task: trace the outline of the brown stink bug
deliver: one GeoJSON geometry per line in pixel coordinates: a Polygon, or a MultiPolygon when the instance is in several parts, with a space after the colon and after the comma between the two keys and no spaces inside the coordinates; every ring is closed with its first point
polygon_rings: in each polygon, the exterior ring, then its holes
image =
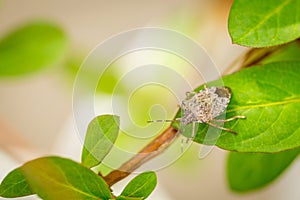
{"type": "Polygon", "coordinates": [[[187,92],[186,97],[182,102],[180,106],[182,110],[183,114],[181,118],[177,118],[173,120],[152,120],[147,122],[169,122],[180,121],[182,125],[186,125],[192,123],[192,139],[195,135],[195,123],[205,123],[212,126],[231,133],[238,134],[232,130],[218,125],[213,122],[227,122],[236,119],[243,118],[247,118],[244,116],[236,116],[226,119],[216,119],[216,117],[220,116],[226,109],[230,101],[231,95],[231,90],[227,87],[219,86],[215,86],[207,88],[204,84],[204,89],[197,92],[187,92]]]}

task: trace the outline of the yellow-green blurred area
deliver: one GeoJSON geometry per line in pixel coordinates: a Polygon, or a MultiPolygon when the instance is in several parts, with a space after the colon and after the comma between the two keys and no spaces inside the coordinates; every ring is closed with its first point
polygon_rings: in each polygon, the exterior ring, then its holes
{"type": "MultiPolygon", "coordinates": [[[[72,108],[73,85],[81,66],[95,47],[113,36],[136,28],[149,27],[158,27],[176,31],[199,43],[207,52],[221,73],[246,49],[232,44],[227,31],[227,18],[232,0],[194,0],[182,1],[166,0],[142,1],[138,0],[124,1],[112,1],[92,0],[85,1],[69,0],[1,0],[0,5],[0,158],[1,162],[0,173],[1,180],[12,169],[31,159],[45,155],[54,154],[80,161],[83,138],[79,137],[73,117],[72,108]]],[[[180,76],[189,81],[191,87],[195,88],[205,81],[186,60],[169,52],[150,50],[141,50],[126,54],[110,63],[100,78],[92,71],[84,71],[84,84],[86,88],[95,88],[95,115],[111,111],[128,114],[120,119],[122,130],[115,146],[104,162],[116,166],[121,164],[166,128],[169,123],[147,123],[148,120],[163,119],[172,119],[178,110],[178,105],[185,94],[185,89],[175,78],[171,84],[176,88],[176,92],[163,85],[152,83],[133,85],[135,78],[152,78],[156,80],[172,79],[171,72],[180,76]],[[134,74],[135,70],[141,66],[145,69],[155,66],[163,66],[167,69],[164,73],[142,74],[134,74]],[[95,79],[99,79],[96,86],[90,82],[95,79]],[[121,150],[129,154],[118,154],[121,150]]],[[[198,159],[200,145],[192,145],[181,158],[181,143],[180,138],[165,155],[148,165],[147,170],[153,166],[160,169],[158,173],[158,188],[148,199],[248,199],[264,199],[263,197],[284,189],[283,184],[276,185],[271,189],[243,197],[232,194],[227,187],[225,177],[225,152],[215,148],[204,161],[198,159]]],[[[110,171],[109,166],[99,167],[105,175],[110,171]]],[[[115,186],[117,191],[125,184],[121,183],[115,186]]],[[[84,109],[85,96],[81,100],[84,109]]],[[[37,197],[27,197],[26,199],[37,199],[37,197]]]]}

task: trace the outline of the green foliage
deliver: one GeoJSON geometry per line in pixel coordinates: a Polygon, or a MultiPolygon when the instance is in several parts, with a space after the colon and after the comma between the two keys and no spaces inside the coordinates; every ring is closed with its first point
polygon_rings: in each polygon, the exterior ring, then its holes
{"type": "Polygon", "coordinates": [[[267,47],[286,43],[300,37],[300,18],[299,16],[300,0],[254,0],[250,1],[240,0],[235,0],[231,9],[228,21],[228,26],[229,32],[234,43],[251,47],[267,47]]]}
{"type": "MultiPolygon", "coordinates": [[[[280,4],[276,1],[254,1],[250,4],[236,0],[232,8],[229,19],[229,30],[234,42],[242,45],[258,47],[263,46],[272,46],[278,44],[288,42],[300,36],[300,18],[294,13],[300,5],[298,1],[285,1],[287,7],[283,10],[272,16],[267,14],[269,19],[258,24],[254,21],[262,19],[253,17],[253,15],[258,15],[263,18],[267,15],[262,11],[266,5],[270,10],[280,4]],[[282,22],[283,27],[279,25],[272,29],[272,21],[276,18],[277,22],[282,22]],[[262,9],[257,13],[247,6],[258,8],[256,10],[262,9]],[[295,15],[291,17],[287,17],[288,15],[282,13],[287,12],[286,8],[290,11],[289,15],[295,15]],[[294,23],[295,30],[292,26],[289,26],[285,23],[294,23]],[[254,26],[249,26],[248,22],[254,26]],[[294,7],[291,6],[294,2],[294,7]],[[297,20],[292,22],[295,18],[297,20]],[[281,37],[280,39],[275,37],[281,37]]],[[[237,153],[230,153],[227,165],[229,187],[236,192],[245,192],[260,188],[268,184],[276,179],[292,162],[298,155],[299,155],[300,149],[296,149],[274,154],[259,154],[237,153]]],[[[252,64],[264,64],[276,62],[299,61],[300,48],[299,40],[285,45],[269,48],[251,49],[246,56],[242,65],[244,67],[254,66],[252,64]]],[[[289,110],[288,106],[284,106],[280,111],[281,115],[278,119],[277,124],[282,124],[281,128],[275,124],[271,126],[280,134],[274,134],[273,142],[275,137],[282,137],[286,134],[281,134],[282,130],[287,131],[293,132],[291,127],[297,128],[296,123],[289,123],[293,120],[298,118],[299,114],[299,108],[297,105],[294,111],[291,107],[291,120],[289,120],[289,114],[285,116],[286,112],[285,109],[289,110]]],[[[282,63],[282,67],[286,72],[291,71],[288,73],[283,73],[280,75],[285,77],[285,81],[278,82],[279,78],[274,77],[269,79],[278,85],[275,86],[280,89],[281,85],[287,83],[299,74],[299,70],[284,69],[289,63],[282,63]]],[[[269,92],[276,97],[277,94],[270,90],[269,92]]],[[[261,142],[261,146],[265,146],[264,142],[260,137],[261,142]]],[[[258,115],[260,120],[265,115],[258,115]]],[[[264,119],[259,125],[265,123],[264,119]]],[[[267,88],[268,83],[265,83],[265,87],[267,88]]],[[[252,138],[248,140],[255,140],[255,137],[252,138]]],[[[273,141],[271,137],[269,141],[273,141]]],[[[271,110],[265,109],[267,111],[271,110]]]]}
{"type": "MultiPolygon", "coordinates": [[[[248,192],[266,186],[276,179],[292,162],[300,153],[300,148],[272,154],[261,154],[239,153],[235,152],[230,153],[227,163],[227,177],[229,186],[233,191],[240,192],[248,192]]],[[[254,64],[259,64],[261,65],[276,62],[299,61],[300,49],[300,44],[298,39],[296,41],[280,46],[269,48],[265,48],[251,49],[246,55],[242,64],[243,67],[250,67],[254,64]]]]}
{"type": "MultiPolygon", "coordinates": [[[[224,127],[232,129],[238,133],[237,135],[223,131],[220,136],[217,128],[211,127],[208,137],[205,138],[209,126],[203,123],[198,125],[198,131],[194,141],[210,145],[215,144],[221,148],[233,151],[246,152],[267,152],[272,153],[300,147],[300,131],[298,122],[300,106],[300,83],[298,77],[300,70],[300,62],[280,62],[278,63],[272,63],[261,66],[252,67],[222,78],[224,85],[230,87],[232,91],[232,96],[226,114],[228,118],[238,115],[244,115],[248,119],[239,119],[224,123],[224,127]]],[[[208,83],[208,86],[220,83],[220,80],[214,82],[208,83]]],[[[190,130],[182,133],[190,137],[190,130]]],[[[179,111],[176,117],[180,117],[181,113],[179,111]]]]}
{"type": "Polygon", "coordinates": [[[24,176],[21,168],[16,168],[16,169],[12,171],[5,177],[0,186],[0,196],[3,197],[10,198],[26,196],[34,194],[31,190],[24,176]]]}
{"type": "Polygon", "coordinates": [[[0,186],[0,196],[5,197],[17,197],[35,194],[46,200],[66,199],[67,200],[80,199],[84,200],[99,199],[108,199],[113,198],[105,181],[101,177],[97,176],[94,172],[71,160],[58,157],[43,157],[27,162],[21,167],[14,170],[6,176],[0,186]]]}
{"type": "Polygon", "coordinates": [[[57,26],[53,24],[44,22],[35,22],[26,25],[9,34],[0,40],[0,76],[9,76],[23,74],[33,72],[39,70],[48,66],[52,64],[60,58],[64,52],[66,48],[67,39],[63,31],[57,26]]]}
{"type": "Polygon", "coordinates": [[[227,166],[227,174],[229,185],[231,189],[237,192],[247,192],[264,186],[272,181],[278,177],[292,162],[298,156],[300,152],[300,148],[295,149],[274,154],[260,154],[240,153],[232,152],[229,154],[227,166]]]}
{"type": "Polygon", "coordinates": [[[119,129],[119,117],[112,115],[103,115],[95,118],[91,121],[88,127],[86,135],[83,149],[82,154],[82,164],[90,168],[98,165],[109,152],[113,146],[114,143],[118,135],[119,129]]]}
{"type": "MultiPolygon", "coordinates": [[[[84,200],[99,199],[112,199],[113,197],[109,188],[105,181],[99,176],[89,169],[69,159],[58,157],[43,157],[28,162],[19,168],[12,171],[5,177],[0,186],[0,196],[9,198],[26,196],[36,194],[43,199],[48,200],[64,199],[67,200],[80,199],[84,200]]],[[[89,167],[96,165],[103,159],[110,150],[118,134],[119,128],[119,117],[112,115],[103,115],[95,118],[89,125],[86,137],[85,143],[91,150],[84,149],[83,158],[83,162],[89,167]]],[[[119,199],[133,200],[146,199],[154,189],[156,185],[156,176],[154,172],[145,172],[136,177],[126,186],[119,199]]]]}
{"type": "Polygon", "coordinates": [[[149,172],[145,172],[139,175],[129,182],[129,183],[122,192],[120,196],[116,199],[120,200],[127,199],[127,200],[140,199],[145,199],[151,194],[155,187],[157,183],[157,179],[155,173],[150,171],[149,172]]]}

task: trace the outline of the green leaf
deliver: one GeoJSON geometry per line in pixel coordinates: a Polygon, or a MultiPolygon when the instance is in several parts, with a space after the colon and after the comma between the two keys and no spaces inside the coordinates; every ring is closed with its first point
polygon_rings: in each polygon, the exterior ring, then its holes
{"type": "Polygon", "coordinates": [[[268,184],[278,177],[292,162],[298,156],[300,152],[300,148],[291,150],[274,154],[258,154],[242,153],[230,152],[227,163],[227,178],[231,189],[237,192],[245,192],[260,188],[268,184]]]}
{"type": "Polygon", "coordinates": [[[82,154],[82,163],[86,166],[90,168],[98,165],[109,152],[113,146],[116,139],[118,135],[119,129],[119,117],[114,115],[103,115],[95,118],[91,121],[88,127],[86,135],[83,149],[82,154]]]}
{"type": "Polygon", "coordinates": [[[157,183],[156,173],[149,171],[149,172],[145,172],[139,175],[129,182],[129,183],[122,192],[119,198],[120,199],[127,199],[138,198],[145,199],[151,194],[155,187],[157,183]]]}
{"type": "Polygon", "coordinates": [[[300,18],[299,14],[300,0],[272,0],[267,1],[257,0],[248,1],[242,0],[235,0],[231,9],[228,21],[229,32],[234,43],[252,47],[264,47],[277,45],[286,43],[300,37],[300,18]]]}
{"type": "Polygon", "coordinates": [[[112,198],[110,191],[105,181],[89,169],[71,160],[63,158],[57,157],[43,157],[29,162],[23,165],[21,168],[24,175],[33,192],[37,194],[40,197],[45,200],[55,200],[59,199],[70,200],[79,200],[108,199],[112,198]]]}
{"type": "MultiPolygon", "coordinates": [[[[241,115],[246,116],[246,119],[238,119],[224,123],[224,127],[231,129],[238,133],[237,135],[224,131],[219,136],[219,129],[211,127],[207,137],[208,125],[204,123],[198,124],[197,134],[193,141],[210,145],[215,145],[227,150],[242,152],[268,152],[272,153],[300,147],[300,126],[299,122],[300,110],[300,83],[299,79],[300,71],[300,62],[278,62],[244,69],[234,74],[226,76],[221,79],[214,82],[208,83],[208,86],[218,85],[222,80],[225,86],[231,88],[232,96],[226,112],[226,118],[241,115]]],[[[191,133],[186,130],[183,134],[190,137],[191,133]]],[[[181,113],[179,111],[176,117],[180,117],[181,113]]],[[[174,123],[175,128],[179,125],[174,123]]]]}
{"type": "Polygon", "coordinates": [[[21,168],[16,168],[16,169],[12,171],[5,177],[0,186],[0,196],[3,197],[10,198],[26,196],[34,194],[31,190],[22,172],[21,168]]]}
{"type": "Polygon", "coordinates": [[[63,31],[57,26],[53,24],[44,22],[35,22],[27,25],[11,33],[3,38],[0,42],[0,76],[9,76],[23,74],[33,72],[39,70],[48,66],[52,64],[60,58],[64,52],[66,48],[66,44],[67,40],[65,35],[63,31]]]}

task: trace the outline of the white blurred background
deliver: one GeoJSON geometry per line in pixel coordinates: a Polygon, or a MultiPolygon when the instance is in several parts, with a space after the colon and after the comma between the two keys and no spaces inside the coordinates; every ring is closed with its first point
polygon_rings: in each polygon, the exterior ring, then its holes
{"type": "MultiPolygon", "coordinates": [[[[230,6],[232,2],[228,0],[203,0],[173,1],[169,0],[157,1],[118,1],[114,0],[108,1],[90,0],[86,1],[62,0],[3,0],[0,4],[0,36],[4,36],[11,30],[31,20],[38,19],[50,20],[59,24],[65,31],[69,38],[70,54],[79,54],[79,63],[97,45],[113,35],[139,27],[160,27],[175,30],[192,38],[201,44],[206,50],[221,72],[225,70],[237,56],[241,54],[245,49],[236,45],[232,45],[227,30],[227,18],[230,6]]],[[[16,78],[0,78],[0,181],[12,169],[31,159],[45,155],[53,154],[68,157],[79,161],[81,153],[81,142],[76,133],[72,112],[72,88],[73,80],[59,70],[45,70],[37,73],[16,78]]],[[[274,200],[287,199],[285,195],[290,194],[289,199],[296,200],[299,195],[299,160],[294,162],[291,168],[273,184],[259,191],[243,195],[238,195],[230,191],[227,186],[225,170],[226,152],[216,148],[209,156],[202,160],[197,157],[199,146],[194,144],[183,158],[167,167],[158,171],[158,186],[149,199],[164,200],[172,199],[176,200],[187,199],[226,199],[230,200],[241,199],[245,200],[260,199],[270,199],[274,200]]],[[[127,179],[115,186],[117,193],[124,185],[127,179]]],[[[203,80],[194,80],[195,86],[200,85],[203,80]]],[[[37,197],[31,196],[21,199],[37,199],[37,197]]],[[[101,102],[98,103],[101,109],[101,102]]]]}

